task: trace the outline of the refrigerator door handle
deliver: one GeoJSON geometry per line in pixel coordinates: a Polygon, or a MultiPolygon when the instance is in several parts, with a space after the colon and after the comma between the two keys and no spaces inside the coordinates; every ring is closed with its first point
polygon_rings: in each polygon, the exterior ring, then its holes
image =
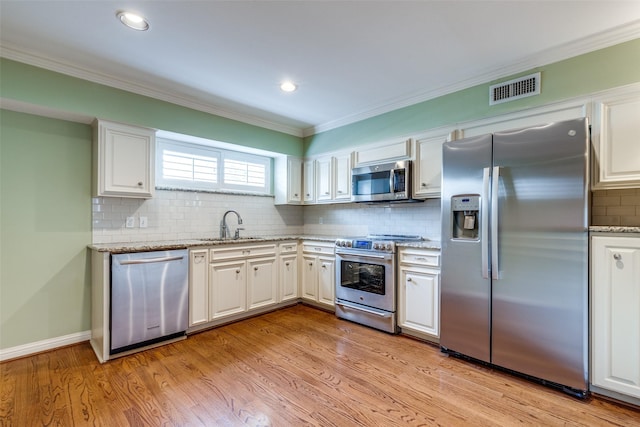
{"type": "Polygon", "coordinates": [[[488,257],[489,247],[489,235],[488,231],[489,227],[489,201],[490,179],[491,171],[489,167],[483,168],[483,189],[481,203],[481,210],[480,214],[481,218],[481,262],[482,276],[485,280],[489,278],[489,261],[488,257]]]}
{"type": "Polygon", "coordinates": [[[498,250],[499,244],[498,235],[499,213],[499,203],[498,205],[500,166],[494,166],[493,169],[492,180],[491,203],[491,273],[492,279],[497,280],[499,279],[499,267],[498,250]]]}

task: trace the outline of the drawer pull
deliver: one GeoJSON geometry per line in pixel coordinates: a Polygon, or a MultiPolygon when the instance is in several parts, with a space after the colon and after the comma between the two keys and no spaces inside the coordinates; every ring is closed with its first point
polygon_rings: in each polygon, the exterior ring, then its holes
{"type": "Polygon", "coordinates": [[[614,255],[613,253],[613,257],[616,261],[620,261],[622,258],[622,257],[620,253],[615,253],[614,255]]]}

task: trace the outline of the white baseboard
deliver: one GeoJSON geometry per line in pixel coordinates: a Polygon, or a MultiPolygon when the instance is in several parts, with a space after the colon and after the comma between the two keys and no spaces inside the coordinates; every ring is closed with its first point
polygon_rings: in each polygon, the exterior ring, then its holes
{"type": "Polygon", "coordinates": [[[53,338],[36,342],[26,344],[5,349],[0,349],[0,362],[25,356],[49,350],[90,340],[91,336],[91,331],[85,331],[81,332],[53,338]]]}

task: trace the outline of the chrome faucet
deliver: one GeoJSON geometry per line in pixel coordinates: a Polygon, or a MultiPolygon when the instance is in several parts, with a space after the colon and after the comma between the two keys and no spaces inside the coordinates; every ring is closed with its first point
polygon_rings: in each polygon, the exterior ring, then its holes
{"type": "MultiPolygon", "coordinates": [[[[229,210],[224,213],[222,220],[220,224],[220,238],[224,239],[229,237],[229,228],[226,222],[226,216],[230,213],[234,213],[237,217],[237,221],[238,225],[244,224],[243,223],[242,219],[239,213],[234,210],[229,210]]],[[[238,227],[235,232],[234,239],[239,239],[239,233],[243,228],[238,227]]]]}

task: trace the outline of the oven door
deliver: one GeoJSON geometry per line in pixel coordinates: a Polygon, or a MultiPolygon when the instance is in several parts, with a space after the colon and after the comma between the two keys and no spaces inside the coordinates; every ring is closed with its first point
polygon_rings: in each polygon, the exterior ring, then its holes
{"type": "Polygon", "coordinates": [[[364,251],[351,250],[348,252],[336,251],[336,300],[348,301],[391,312],[395,312],[396,308],[395,273],[395,254],[389,253],[383,254],[371,253],[364,251]]]}

